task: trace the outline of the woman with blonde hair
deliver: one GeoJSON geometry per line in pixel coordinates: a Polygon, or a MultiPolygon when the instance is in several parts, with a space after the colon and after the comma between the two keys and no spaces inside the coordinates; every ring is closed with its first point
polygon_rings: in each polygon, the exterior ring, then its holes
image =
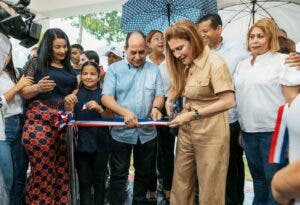
{"type": "Polygon", "coordinates": [[[278,107],[286,102],[285,101],[281,85],[289,86],[291,82],[284,80],[283,76],[286,71],[293,72],[296,70],[285,65],[284,61],[287,55],[279,53],[278,30],[273,20],[268,18],[264,18],[256,22],[249,30],[247,36],[247,41],[248,49],[251,53],[250,57],[240,62],[237,67],[235,74],[236,99],[239,116],[238,116],[242,131],[242,139],[245,152],[252,177],[254,186],[254,199],[253,204],[277,204],[274,199],[271,192],[270,185],[271,180],[276,171],[282,168],[283,164],[271,164],[268,162],[270,145],[275,125],[278,107]]]}
{"type": "Polygon", "coordinates": [[[182,112],[170,122],[170,127],[179,126],[179,130],[174,169],[173,183],[171,193],[171,205],[192,205],[194,200],[196,176],[198,176],[200,195],[198,203],[208,205],[221,205],[225,203],[225,188],[228,164],[229,152],[229,134],[228,117],[226,111],[234,106],[234,90],[229,71],[227,66],[223,59],[204,45],[195,25],[191,21],[183,20],[176,23],[168,28],[165,33],[166,49],[166,58],[168,67],[172,80],[172,87],[166,102],[166,109],[170,115],[170,106],[172,101],[181,96],[185,97],[185,104],[182,112]]]}

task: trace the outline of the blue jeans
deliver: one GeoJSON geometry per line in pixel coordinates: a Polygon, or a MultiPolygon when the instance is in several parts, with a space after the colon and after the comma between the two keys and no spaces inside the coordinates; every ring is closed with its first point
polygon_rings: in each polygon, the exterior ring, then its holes
{"type": "Polygon", "coordinates": [[[245,152],[249,167],[253,180],[254,192],[254,196],[253,205],[276,205],[278,204],[274,199],[272,195],[271,188],[271,181],[274,174],[285,165],[278,164],[270,164],[268,161],[269,155],[269,151],[273,132],[262,132],[252,133],[242,132],[244,150],[245,152]]]}
{"type": "Polygon", "coordinates": [[[21,139],[23,127],[24,120],[22,115],[14,115],[5,119],[5,128],[6,140],[10,147],[13,169],[9,172],[13,173],[13,182],[12,187],[10,190],[10,197],[11,205],[19,205],[24,203],[24,190],[26,179],[26,174],[28,166],[28,160],[25,153],[25,150],[21,143],[21,139]]]}
{"type": "Polygon", "coordinates": [[[11,148],[9,144],[6,140],[0,140],[0,168],[3,174],[4,180],[7,190],[11,190],[13,183],[13,166],[11,154],[11,148]]]}

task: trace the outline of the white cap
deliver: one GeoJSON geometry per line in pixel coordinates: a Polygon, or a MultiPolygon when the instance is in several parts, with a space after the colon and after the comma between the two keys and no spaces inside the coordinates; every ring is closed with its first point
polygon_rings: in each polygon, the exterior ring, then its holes
{"type": "Polygon", "coordinates": [[[115,47],[108,48],[110,49],[105,53],[105,56],[108,56],[110,54],[108,53],[113,53],[121,58],[123,58],[123,51],[117,47],[113,46],[115,47]]]}

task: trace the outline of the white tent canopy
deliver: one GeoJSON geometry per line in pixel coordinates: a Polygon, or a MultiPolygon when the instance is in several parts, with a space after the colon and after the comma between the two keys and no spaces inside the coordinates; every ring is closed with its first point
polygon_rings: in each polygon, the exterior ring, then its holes
{"type": "Polygon", "coordinates": [[[253,11],[255,11],[254,18],[254,22],[264,17],[272,17],[279,27],[284,29],[287,32],[288,36],[296,42],[300,42],[300,28],[299,24],[300,14],[300,0],[217,0],[219,13],[221,15],[223,22],[223,34],[227,39],[238,40],[245,40],[248,29],[253,23],[253,11]],[[253,3],[255,5],[253,8],[253,3]]]}
{"type": "MultiPolygon", "coordinates": [[[[298,43],[300,40],[300,28],[299,24],[300,14],[300,0],[217,0],[218,8],[224,24],[224,29],[223,36],[232,39],[246,40],[245,34],[249,27],[251,14],[247,16],[244,14],[251,13],[251,6],[252,2],[256,2],[256,8],[257,13],[255,16],[255,21],[262,17],[266,17],[269,15],[260,15],[262,9],[260,9],[258,5],[260,5],[265,8],[272,16],[279,26],[288,32],[288,36],[298,43]],[[242,10],[236,17],[237,10],[242,10]]],[[[121,10],[122,4],[127,0],[53,0],[49,1],[43,0],[31,0],[29,7],[31,11],[37,14],[36,20],[44,19],[61,18],[71,16],[83,15],[88,13],[103,12],[114,10],[121,10]]],[[[47,26],[47,20],[39,22],[47,26]]]]}
{"type": "Polygon", "coordinates": [[[105,12],[113,10],[121,10],[121,7],[124,0],[53,0],[49,1],[43,0],[31,0],[29,7],[33,13],[35,13],[41,16],[52,18],[59,18],[73,16],[88,14],[88,13],[105,12]]]}

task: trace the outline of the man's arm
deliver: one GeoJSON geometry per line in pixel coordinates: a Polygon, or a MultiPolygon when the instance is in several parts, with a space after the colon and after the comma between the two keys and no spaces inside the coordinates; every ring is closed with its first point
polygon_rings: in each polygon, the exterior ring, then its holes
{"type": "Polygon", "coordinates": [[[160,71],[159,72],[159,68],[157,68],[158,70],[155,82],[155,98],[153,99],[151,113],[151,117],[154,121],[159,120],[163,117],[162,116],[161,112],[160,112],[164,105],[164,90],[163,83],[160,71]]]}
{"type": "Polygon", "coordinates": [[[131,128],[135,127],[139,127],[138,123],[138,119],[136,115],[134,113],[127,109],[119,105],[116,101],[114,96],[116,95],[116,91],[117,77],[113,66],[108,69],[108,70],[105,76],[104,81],[101,100],[103,105],[108,109],[119,115],[124,117],[124,122],[127,127],[131,128]]]}
{"type": "Polygon", "coordinates": [[[151,117],[154,121],[159,120],[163,117],[162,116],[161,112],[160,112],[164,104],[164,97],[162,96],[156,96],[153,101],[151,112],[151,117]]]}
{"type": "Polygon", "coordinates": [[[271,187],[272,185],[272,192],[274,197],[279,203],[284,204],[289,204],[289,203],[292,199],[299,198],[300,196],[300,176],[299,172],[300,166],[300,161],[297,161],[290,164],[284,168],[278,171],[274,176],[272,180],[271,187]]]}
{"type": "Polygon", "coordinates": [[[119,115],[124,117],[124,122],[127,127],[131,128],[135,127],[139,127],[137,116],[134,113],[119,105],[117,103],[114,97],[109,95],[103,95],[101,99],[103,105],[107,108],[111,110],[119,115]]]}

